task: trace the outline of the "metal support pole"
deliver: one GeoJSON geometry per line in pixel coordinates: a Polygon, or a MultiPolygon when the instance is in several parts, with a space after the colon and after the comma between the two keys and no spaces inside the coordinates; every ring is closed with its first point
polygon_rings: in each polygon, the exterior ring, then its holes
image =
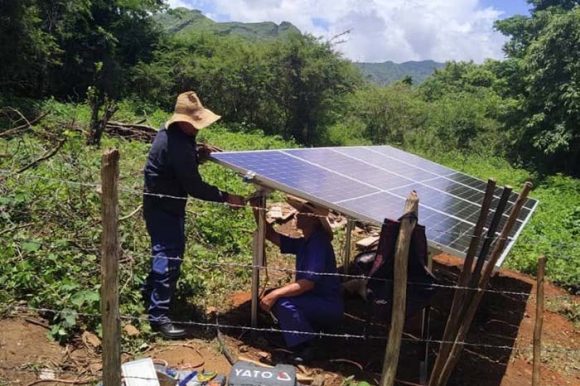
{"type": "Polygon", "coordinates": [[[264,266],[265,258],[265,248],[266,214],[266,197],[264,193],[260,198],[259,204],[257,206],[259,209],[257,230],[254,236],[254,253],[253,257],[252,280],[251,327],[257,327],[258,321],[257,321],[259,301],[258,294],[259,296],[260,276],[260,268],[264,266]]]}
{"type": "Polygon", "coordinates": [[[349,267],[351,258],[352,242],[352,233],[354,229],[354,225],[355,223],[353,219],[349,218],[347,220],[347,224],[345,232],[345,243],[343,257],[343,265],[344,273],[347,274],[349,273],[349,267]]]}

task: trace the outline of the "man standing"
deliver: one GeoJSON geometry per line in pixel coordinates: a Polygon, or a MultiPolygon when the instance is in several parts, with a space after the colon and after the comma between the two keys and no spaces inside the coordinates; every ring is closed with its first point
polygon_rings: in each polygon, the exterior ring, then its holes
{"type": "Polygon", "coordinates": [[[151,327],[167,339],[176,339],[185,336],[185,330],[174,325],[168,315],[170,302],[175,290],[180,271],[180,267],[185,248],[185,236],[184,232],[185,210],[188,195],[205,201],[224,202],[236,207],[244,205],[244,199],[240,196],[224,192],[202,180],[198,170],[200,156],[208,155],[207,149],[197,149],[196,138],[198,131],[217,121],[220,117],[204,107],[195,92],[189,91],[178,96],[173,115],[155,137],[144,170],[144,186],[143,209],[147,229],[151,239],[152,267],[143,290],[151,327]]]}

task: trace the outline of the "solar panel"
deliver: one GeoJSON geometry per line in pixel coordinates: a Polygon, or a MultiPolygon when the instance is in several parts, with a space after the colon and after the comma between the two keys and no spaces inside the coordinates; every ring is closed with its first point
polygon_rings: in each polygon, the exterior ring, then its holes
{"type": "MultiPolygon", "coordinates": [[[[253,172],[258,183],[298,196],[356,219],[381,225],[385,218],[396,220],[403,214],[404,203],[410,191],[417,191],[419,198],[419,221],[426,226],[427,237],[432,247],[460,256],[465,256],[475,224],[478,218],[486,186],[485,182],[412,154],[390,146],[362,146],[358,147],[339,147],[212,153],[214,161],[242,173],[253,172]]],[[[517,237],[531,216],[537,204],[537,200],[527,199],[512,230],[508,243],[498,263],[502,263],[517,237]]],[[[509,211],[517,198],[517,194],[512,192],[499,229],[507,219],[509,211]]],[[[495,192],[492,208],[496,206],[502,190],[498,187],[495,192]]],[[[486,221],[488,225],[493,215],[493,210],[486,221]]]]}

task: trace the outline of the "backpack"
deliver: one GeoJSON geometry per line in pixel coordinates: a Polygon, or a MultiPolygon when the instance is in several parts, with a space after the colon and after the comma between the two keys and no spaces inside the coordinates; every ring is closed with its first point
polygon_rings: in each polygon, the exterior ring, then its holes
{"type": "MultiPolygon", "coordinates": [[[[393,295],[394,261],[397,239],[401,222],[385,219],[381,231],[378,245],[374,254],[367,251],[356,256],[354,260],[358,272],[368,277],[366,298],[371,304],[370,316],[389,321],[391,312],[393,295]]],[[[428,249],[426,235],[424,226],[417,224],[414,229],[411,238],[408,263],[406,317],[411,316],[429,304],[436,291],[433,285],[437,283],[437,279],[428,267],[428,249]]]]}

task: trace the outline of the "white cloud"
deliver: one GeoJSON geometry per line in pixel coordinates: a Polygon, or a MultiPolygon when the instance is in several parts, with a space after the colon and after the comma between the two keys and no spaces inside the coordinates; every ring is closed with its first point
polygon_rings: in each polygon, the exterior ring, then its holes
{"type": "Polygon", "coordinates": [[[391,60],[396,62],[431,59],[439,61],[454,60],[473,60],[480,63],[486,58],[503,58],[501,48],[505,40],[502,35],[493,30],[493,23],[503,11],[481,5],[479,0],[169,0],[170,6],[186,6],[203,10],[208,16],[219,15],[219,18],[245,22],[273,21],[277,23],[289,21],[297,26],[301,31],[328,38],[348,29],[352,32],[345,37],[346,41],[336,47],[347,57],[359,61],[380,61],[391,60]]]}

